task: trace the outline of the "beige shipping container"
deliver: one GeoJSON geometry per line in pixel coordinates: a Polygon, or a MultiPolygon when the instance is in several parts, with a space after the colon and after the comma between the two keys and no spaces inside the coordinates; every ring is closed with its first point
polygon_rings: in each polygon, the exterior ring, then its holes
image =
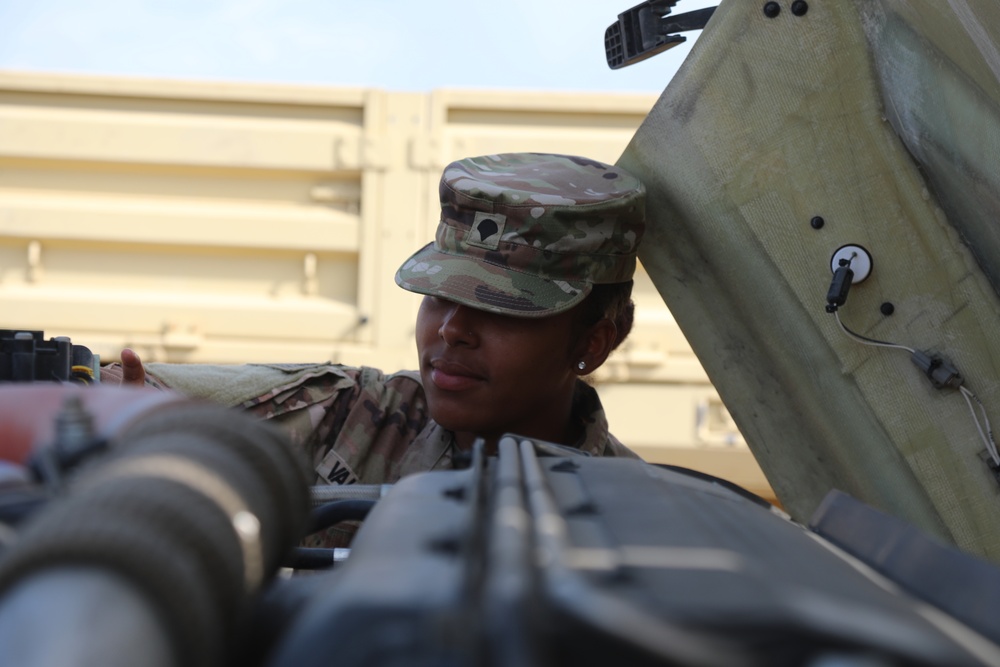
{"type": "MultiPolygon", "coordinates": [[[[332,361],[391,369],[415,367],[413,324],[419,299],[393,284],[394,270],[413,250],[432,239],[438,216],[437,179],[447,162],[469,155],[514,151],[562,152],[615,162],[656,100],[654,95],[523,93],[459,90],[407,93],[368,89],[168,81],[0,72],[0,328],[41,329],[49,336],[66,335],[111,361],[128,345],[149,361],[215,363],[332,361]]],[[[641,271],[636,285],[636,326],[630,339],[595,376],[614,434],[647,459],[704,470],[773,499],[771,490],[695,356],[648,278],[641,271]]]]}

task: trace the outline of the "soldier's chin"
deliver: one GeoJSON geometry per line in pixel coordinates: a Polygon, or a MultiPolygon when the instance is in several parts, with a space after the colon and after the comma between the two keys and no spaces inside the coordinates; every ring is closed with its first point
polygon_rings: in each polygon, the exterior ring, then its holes
{"type": "Polygon", "coordinates": [[[476,411],[468,408],[463,408],[452,405],[443,405],[439,402],[429,400],[428,405],[430,416],[440,426],[457,434],[468,434],[474,437],[482,437],[491,440],[483,423],[475,418],[476,411]]]}
{"type": "Polygon", "coordinates": [[[445,429],[455,432],[475,432],[475,424],[464,415],[457,415],[449,410],[435,411],[432,407],[430,413],[435,422],[445,429]]]}

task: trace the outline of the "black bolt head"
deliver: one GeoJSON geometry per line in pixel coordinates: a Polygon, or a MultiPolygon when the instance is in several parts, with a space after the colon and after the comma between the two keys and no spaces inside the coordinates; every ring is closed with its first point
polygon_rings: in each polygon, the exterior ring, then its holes
{"type": "Polygon", "coordinates": [[[817,230],[822,228],[825,224],[825,220],[820,216],[815,216],[810,220],[810,224],[812,228],[817,230]]]}
{"type": "Polygon", "coordinates": [[[809,8],[808,3],[804,0],[796,0],[792,3],[791,8],[792,13],[796,16],[802,16],[807,13],[809,8]]]}
{"type": "Polygon", "coordinates": [[[880,307],[880,311],[883,315],[888,316],[892,315],[895,309],[894,305],[890,302],[883,302],[880,307]]]}
{"type": "Polygon", "coordinates": [[[763,10],[766,17],[771,18],[775,18],[780,14],[781,8],[778,2],[771,1],[765,4],[763,10]]]}

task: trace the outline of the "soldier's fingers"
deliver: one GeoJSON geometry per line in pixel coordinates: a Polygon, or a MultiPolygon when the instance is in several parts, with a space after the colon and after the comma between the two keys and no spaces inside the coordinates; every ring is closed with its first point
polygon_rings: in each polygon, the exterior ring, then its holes
{"type": "Polygon", "coordinates": [[[122,379],[122,385],[144,386],[145,382],[145,371],[140,358],[136,352],[128,348],[122,349],[121,358],[123,372],[122,379]]]}

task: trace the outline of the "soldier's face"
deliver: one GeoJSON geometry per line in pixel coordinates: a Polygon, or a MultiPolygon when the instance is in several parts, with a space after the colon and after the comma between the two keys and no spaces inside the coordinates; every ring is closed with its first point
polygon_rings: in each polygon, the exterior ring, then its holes
{"type": "Polygon", "coordinates": [[[420,371],[431,415],[438,423],[460,435],[471,434],[493,442],[506,431],[562,443],[566,438],[576,374],[571,344],[574,317],[570,311],[544,318],[518,318],[481,311],[436,297],[424,297],[417,319],[416,338],[420,361],[420,371]]]}

